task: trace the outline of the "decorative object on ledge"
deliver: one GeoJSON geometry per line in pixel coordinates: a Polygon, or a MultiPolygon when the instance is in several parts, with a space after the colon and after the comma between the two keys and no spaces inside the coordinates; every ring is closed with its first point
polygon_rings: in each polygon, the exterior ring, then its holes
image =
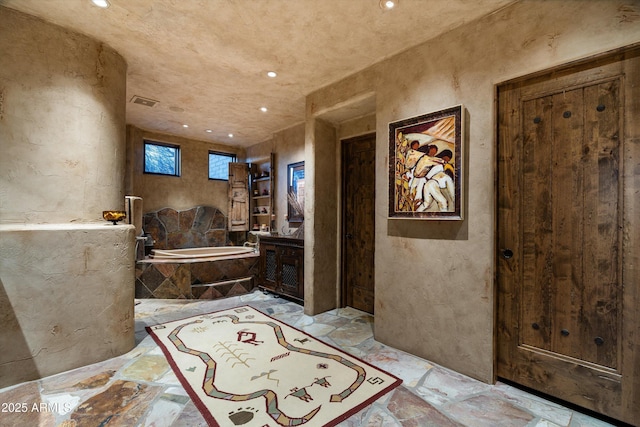
{"type": "Polygon", "coordinates": [[[112,221],[113,225],[117,225],[117,222],[124,220],[126,217],[126,213],[125,211],[113,210],[106,210],[108,211],[103,211],[103,215],[102,213],[103,218],[107,221],[112,221]]]}
{"type": "Polygon", "coordinates": [[[389,123],[389,218],[445,220],[463,220],[463,153],[464,107],[460,105],[443,110],[389,123]]]}

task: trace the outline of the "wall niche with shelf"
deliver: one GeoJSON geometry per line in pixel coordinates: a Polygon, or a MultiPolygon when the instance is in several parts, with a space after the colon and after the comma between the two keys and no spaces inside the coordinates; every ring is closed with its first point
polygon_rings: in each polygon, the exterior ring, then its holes
{"type": "Polygon", "coordinates": [[[258,159],[250,164],[251,185],[250,192],[250,211],[251,225],[250,229],[252,232],[271,233],[275,224],[275,207],[274,198],[275,178],[274,173],[275,169],[275,156],[272,152],[268,158],[258,159]]]}

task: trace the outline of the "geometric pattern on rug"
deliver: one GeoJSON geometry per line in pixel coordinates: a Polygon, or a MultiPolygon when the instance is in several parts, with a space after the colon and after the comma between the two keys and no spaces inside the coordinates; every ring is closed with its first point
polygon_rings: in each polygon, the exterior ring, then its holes
{"type": "Polygon", "coordinates": [[[163,351],[176,375],[210,426],[230,427],[305,426],[309,427],[332,426],[342,421],[401,384],[401,380],[392,375],[269,316],[249,306],[243,306],[226,310],[195,316],[146,328],[163,351]]]}

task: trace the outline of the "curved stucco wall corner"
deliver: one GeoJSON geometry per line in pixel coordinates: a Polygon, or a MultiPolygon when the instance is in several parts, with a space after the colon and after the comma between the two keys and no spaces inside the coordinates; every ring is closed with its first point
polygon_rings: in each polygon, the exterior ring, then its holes
{"type": "Polygon", "coordinates": [[[4,223],[55,223],[101,221],[101,211],[107,209],[119,209],[123,207],[126,133],[126,61],[117,52],[100,42],[13,10],[0,7],[0,52],[5,60],[0,68],[0,86],[2,105],[0,112],[0,142],[3,154],[0,159],[2,190],[0,202],[0,220],[4,223]]]}
{"type": "Polygon", "coordinates": [[[117,52],[100,42],[11,9],[0,7],[0,153],[0,314],[0,388],[104,360],[128,352],[135,344],[134,330],[135,228],[129,225],[112,225],[102,220],[102,210],[123,209],[126,135],[126,62],[117,52]]]}

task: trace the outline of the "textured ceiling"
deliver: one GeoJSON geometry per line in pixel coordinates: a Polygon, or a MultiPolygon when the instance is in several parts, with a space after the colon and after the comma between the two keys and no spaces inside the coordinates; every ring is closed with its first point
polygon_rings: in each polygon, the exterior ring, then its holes
{"type": "Polygon", "coordinates": [[[103,41],[121,54],[128,62],[127,99],[131,100],[135,95],[159,101],[154,108],[128,102],[127,107],[127,122],[143,129],[201,140],[248,146],[270,139],[273,133],[303,121],[305,112],[305,96],[311,92],[365,68],[381,60],[507,5],[514,0],[401,0],[394,10],[382,10],[378,0],[109,0],[112,6],[102,10],[87,0],[0,0],[1,5],[24,12],[103,41]],[[271,70],[278,72],[277,78],[268,78],[265,73],[271,70]],[[259,110],[263,105],[269,109],[266,113],[259,110]]]}

